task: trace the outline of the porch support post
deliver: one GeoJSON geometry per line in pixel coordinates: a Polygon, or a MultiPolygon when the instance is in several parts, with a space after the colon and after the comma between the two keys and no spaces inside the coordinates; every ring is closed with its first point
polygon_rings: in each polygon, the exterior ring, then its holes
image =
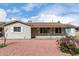
{"type": "Polygon", "coordinates": [[[64,28],[61,28],[62,34],[64,34],[64,28]]]}
{"type": "Polygon", "coordinates": [[[49,33],[50,37],[52,34],[52,28],[50,28],[49,33]]]}
{"type": "Polygon", "coordinates": [[[39,36],[40,32],[40,28],[37,28],[38,33],[37,33],[39,36]]]}
{"type": "Polygon", "coordinates": [[[55,36],[55,26],[53,29],[53,33],[55,36]]]}

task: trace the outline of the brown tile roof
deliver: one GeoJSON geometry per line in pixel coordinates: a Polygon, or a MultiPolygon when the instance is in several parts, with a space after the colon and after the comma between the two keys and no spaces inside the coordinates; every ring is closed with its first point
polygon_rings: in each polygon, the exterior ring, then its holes
{"type": "Polygon", "coordinates": [[[64,27],[62,28],[71,27],[75,27],[75,26],[68,24],[57,23],[49,22],[27,22],[27,23],[20,21],[14,21],[10,22],[6,23],[8,24],[0,25],[0,27],[2,27],[13,24],[13,23],[17,23],[17,22],[27,25],[31,26],[32,28],[43,27],[64,27]]]}
{"type": "Polygon", "coordinates": [[[40,22],[36,23],[27,23],[32,27],[65,27],[63,28],[68,27],[75,27],[75,26],[68,24],[56,23],[51,23],[53,22],[50,23],[46,22],[48,23],[44,22],[40,22]]]}

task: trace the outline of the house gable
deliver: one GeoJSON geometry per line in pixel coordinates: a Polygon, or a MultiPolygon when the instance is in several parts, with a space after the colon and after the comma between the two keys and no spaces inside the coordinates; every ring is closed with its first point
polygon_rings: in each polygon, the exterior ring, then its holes
{"type": "Polygon", "coordinates": [[[6,24],[4,24],[4,27],[10,25],[17,23],[19,23],[29,26],[31,26],[21,21],[13,21],[11,22],[10,22],[6,24]]]}
{"type": "Polygon", "coordinates": [[[8,39],[26,39],[24,38],[30,39],[31,37],[31,27],[28,25],[24,23],[20,22],[16,21],[18,22],[13,22],[9,23],[4,26],[5,37],[8,39]]]}

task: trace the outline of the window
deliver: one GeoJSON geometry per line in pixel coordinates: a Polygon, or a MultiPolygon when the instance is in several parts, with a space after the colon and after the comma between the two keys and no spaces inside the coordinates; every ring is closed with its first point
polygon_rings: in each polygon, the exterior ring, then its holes
{"type": "Polygon", "coordinates": [[[14,27],[14,32],[21,32],[21,27],[14,27]]]}
{"type": "Polygon", "coordinates": [[[48,33],[49,32],[49,28],[40,28],[40,33],[48,33]]]}
{"type": "Polygon", "coordinates": [[[55,28],[55,33],[61,33],[61,28],[55,28]]]}

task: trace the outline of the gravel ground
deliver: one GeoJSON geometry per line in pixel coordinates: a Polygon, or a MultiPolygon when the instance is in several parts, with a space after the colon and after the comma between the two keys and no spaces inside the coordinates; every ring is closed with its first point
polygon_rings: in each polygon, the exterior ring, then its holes
{"type": "MultiPolygon", "coordinates": [[[[18,40],[7,40],[7,46],[3,48],[0,48],[0,56],[69,56],[69,54],[62,53],[59,49],[57,44],[56,40],[35,40],[37,39],[33,40],[35,39],[29,40],[22,40],[16,39],[18,40]]],[[[0,43],[4,42],[2,41],[4,40],[0,40],[0,43]]]]}

